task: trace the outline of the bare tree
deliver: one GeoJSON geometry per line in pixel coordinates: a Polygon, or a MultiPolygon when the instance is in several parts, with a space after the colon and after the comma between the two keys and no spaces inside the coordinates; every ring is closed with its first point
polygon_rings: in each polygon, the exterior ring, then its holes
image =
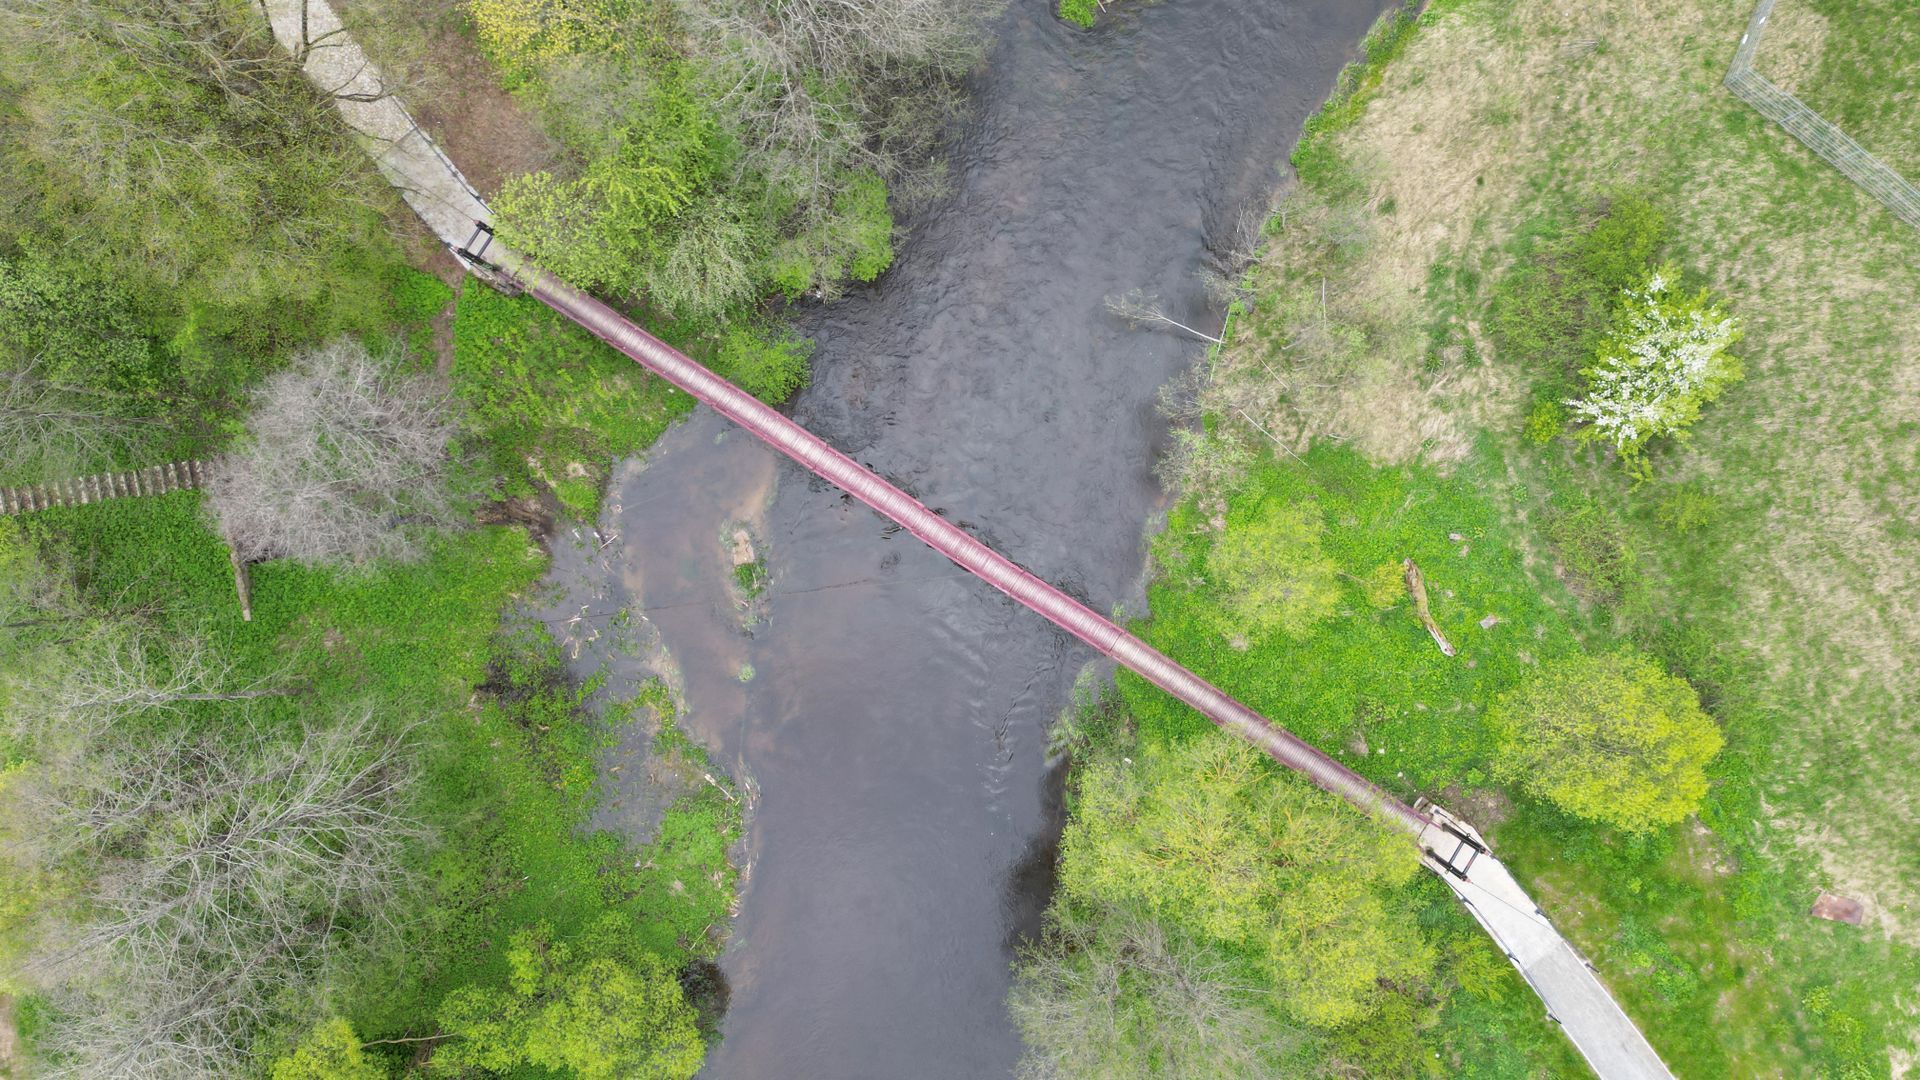
{"type": "Polygon", "coordinates": [[[287,1017],[303,1019],[324,970],[342,949],[381,940],[393,898],[405,883],[401,848],[420,833],[404,809],[412,774],[406,743],[362,708],[343,716],[316,718],[291,739],[248,728],[216,738],[98,738],[77,755],[38,763],[18,774],[0,794],[10,872],[62,879],[73,886],[43,899],[39,925],[20,973],[46,993],[58,1016],[43,1041],[55,1077],[197,1078],[239,1075],[261,1030],[287,1017]]]}
{"type": "Polygon", "coordinates": [[[706,62],[714,95],[743,136],[754,161],[813,201],[830,196],[836,172],[849,167],[868,167],[892,178],[923,162],[964,99],[958,83],[983,53],[985,20],[1001,7],[1003,0],[679,0],[691,29],[687,42],[706,62]]]}
{"type": "Polygon", "coordinates": [[[67,634],[53,643],[15,657],[0,683],[7,700],[0,707],[0,732],[43,757],[59,755],[74,747],[86,748],[127,720],[154,712],[172,713],[196,703],[237,702],[292,695],[298,691],[281,672],[233,686],[233,665],[215,657],[198,638],[163,640],[133,620],[80,616],[67,619],[67,634]]]}
{"type": "Polygon", "coordinates": [[[1132,325],[1159,325],[1168,326],[1199,339],[1215,344],[1223,344],[1222,339],[1205,333],[1174,319],[1161,310],[1158,296],[1135,290],[1122,295],[1109,296],[1104,303],[1109,311],[1132,325]]]}
{"type": "Polygon", "coordinates": [[[33,472],[44,476],[90,462],[126,442],[130,421],[114,416],[104,394],[50,379],[38,357],[17,357],[0,372],[0,459],[8,472],[33,472]]]}
{"type": "Polygon", "coordinates": [[[447,453],[454,428],[446,396],[426,378],[394,375],[387,360],[373,356],[358,342],[342,340],[300,354],[290,369],[271,378],[255,397],[243,444],[219,463],[207,491],[208,506],[241,559],[288,557],[308,562],[364,563],[377,558],[405,558],[419,554],[416,525],[451,522],[447,453]]]}
{"type": "Polygon", "coordinates": [[[1174,935],[1152,919],[1119,910],[1078,911],[1056,907],[1042,943],[1024,954],[1008,1006],[1029,1048],[1017,1071],[1022,1080],[1127,1080],[1155,1077],[1229,1079],[1274,1076],[1276,1061],[1302,1036],[1273,1012],[1270,987],[1247,977],[1223,956],[1174,935]],[[1138,1023],[1139,1014],[1154,1018],[1151,1024],[1138,1023]]]}

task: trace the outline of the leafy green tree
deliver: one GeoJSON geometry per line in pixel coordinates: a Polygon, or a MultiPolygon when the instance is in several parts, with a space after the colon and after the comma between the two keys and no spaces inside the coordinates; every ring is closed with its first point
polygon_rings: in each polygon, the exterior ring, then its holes
{"type": "Polygon", "coordinates": [[[1741,335],[1733,320],[1702,290],[1690,295],[1675,292],[1679,272],[1670,265],[1655,270],[1642,286],[1626,290],[1610,334],[1600,345],[1595,361],[1586,370],[1587,396],[1566,402],[1575,415],[1590,421],[1589,437],[1606,439],[1625,457],[1635,457],[1648,440],[1664,435],[1680,436],[1698,418],[1701,408],[1742,376],[1739,360],[1728,351],[1741,335]]]}
{"type": "Polygon", "coordinates": [[[1499,741],[1497,768],[1504,777],[1573,814],[1632,832],[1646,831],[1680,821],[1698,807],[1709,786],[1703,768],[1724,743],[1720,731],[1702,708],[1692,687],[1647,658],[1626,652],[1593,656],[1575,656],[1544,665],[1532,677],[1496,700],[1487,717],[1499,741]]]}
{"type": "Polygon", "coordinates": [[[365,1057],[361,1043],[347,1020],[336,1018],[318,1024],[291,1055],[276,1060],[269,1069],[268,1080],[386,1080],[387,1071],[365,1057]]]}
{"type": "Polygon", "coordinates": [[[507,988],[465,987],[451,994],[438,1010],[442,1028],[455,1039],[435,1050],[435,1066],[507,1072],[524,1066],[564,1071],[584,1080],[686,1080],[700,1067],[704,1048],[693,1007],[686,1002],[673,970],[664,960],[635,946],[630,922],[610,914],[576,942],[557,942],[547,925],[515,933],[507,955],[511,970],[507,988]]]}
{"type": "Polygon", "coordinates": [[[1080,780],[1078,812],[1063,836],[1061,887],[1074,902],[1138,911],[1191,938],[1246,952],[1273,982],[1275,994],[1293,1018],[1331,1028],[1365,1017],[1382,999],[1384,982],[1417,982],[1429,978],[1437,961],[1399,892],[1419,869],[1417,852],[1403,837],[1293,775],[1278,772],[1254,750],[1226,737],[1209,734],[1169,749],[1145,752],[1132,764],[1108,761],[1088,767],[1080,780]]]}
{"type": "Polygon", "coordinates": [[[1207,578],[1222,595],[1222,609],[1229,618],[1227,633],[1276,631],[1299,636],[1334,611],[1340,596],[1338,569],[1320,548],[1324,525],[1316,505],[1303,502],[1286,505],[1262,503],[1253,519],[1234,522],[1214,540],[1205,560],[1207,578]]]}

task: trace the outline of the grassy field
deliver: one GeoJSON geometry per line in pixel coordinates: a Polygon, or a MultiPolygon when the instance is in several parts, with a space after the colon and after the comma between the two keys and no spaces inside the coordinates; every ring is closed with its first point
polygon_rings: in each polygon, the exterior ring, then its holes
{"type": "MultiPolygon", "coordinates": [[[[1146,632],[1171,653],[1394,789],[1457,799],[1603,973],[1680,1076],[1884,1076],[1911,1063],[1920,935],[1920,826],[1911,789],[1920,749],[1913,727],[1920,616],[1910,597],[1920,580],[1920,349],[1906,329],[1920,324],[1920,236],[1717,85],[1751,10],[1744,0],[1659,0],[1574,6],[1470,1],[1432,4],[1414,34],[1377,36],[1373,64],[1354,73],[1295,154],[1302,182],[1282,205],[1203,407],[1216,426],[1266,450],[1249,488],[1175,512],[1162,546],[1175,551],[1146,632]],[[1588,232],[1629,193],[1663,220],[1654,251],[1722,299],[1744,328],[1745,379],[1708,408],[1689,441],[1654,444],[1644,477],[1534,416],[1564,388],[1567,371],[1495,340],[1496,313],[1529,268],[1588,232]],[[1573,648],[1646,651],[1694,684],[1728,736],[1701,819],[1645,841],[1611,834],[1491,789],[1479,712],[1517,667],[1573,648]],[[1342,614],[1301,641],[1226,642],[1179,584],[1195,520],[1228,528],[1270,500],[1313,500],[1325,509],[1328,551],[1358,580],[1377,562],[1412,555],[1427,572],[1438,616],[1467,662],[1443,662],[1405,612],[1367,613],[1351,595],[1342,614]],[[1866,901],[1870,919],[1857,930],[1806,914],[1821,887],[1866,901]]],[[[1858,71],[1901,54],[1894,5],[1851,4],[1847,32],[1877,39],[1858,71]]],[[[1825,81],[1834,112],[1876,116],[1878,79],[1854,73],[1825,81]]],[[[1177,735],[1198,722],[1132,686],[1143,728],[1177,735]]]]}
{"type": "Polygon", "coordinates": [[[1920,124],[1914,118],[1920,107],[1920,10],[1898,0],[1787,0],[1776,5],[1756,60],[1756,68],[1800,97],[1807,105],[1836,124],[1912,182],[1920,183],[1920,124]]]}

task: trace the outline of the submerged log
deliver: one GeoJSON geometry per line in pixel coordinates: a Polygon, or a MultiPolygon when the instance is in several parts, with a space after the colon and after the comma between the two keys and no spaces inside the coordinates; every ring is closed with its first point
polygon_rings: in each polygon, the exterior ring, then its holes
{"type": "Polygon", "coordinates": [[[1427,593],[1421,573],[1412,558],[1403,560],[1403,566],[1406,586],[1418,618],[1445,656],[1451,657],[1456,655],[1456,650],[1444,635],[1431,613],[1427,593]]]}

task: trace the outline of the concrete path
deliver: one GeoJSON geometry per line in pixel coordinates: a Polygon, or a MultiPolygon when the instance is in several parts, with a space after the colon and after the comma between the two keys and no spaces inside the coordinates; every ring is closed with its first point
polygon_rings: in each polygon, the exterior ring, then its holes
{"type": "Polygon", "coordinates": [[[473,239],[476,221],[491,223],[491,212],[457,167],[421,129],[399,99],[390,95],[379,71],[344,28],[335,10],[324,0],[258,0],[277,41],[302,61],[305,73],[316,84],[332,94],[348,126],[360,136],[381,171],[440,240],[456,251],[473,239]]]}
{"type": "Polygon", "coordinates": [[[1606,1080],[1672,1080],[1672,1074],[1635,1024],[1623,1011],[1586,960],[1567,942],[1506,868],[1489,852],[1477,831],[1439,807],[1422,804],[1434,823],[1420,836],[1427,863],[1455,893],[1513,963],[1598,1076],[1606,1080]]]}
{"type": "MultiPolygon", "coordinates": [[[[1602,1080],[1672,1080],[1672,1074],[1577,952],[1562,937],[1472,829],[1437,807],[1407,808],[1355,775],[1347,786],[1316,775],[1323,785],[1371,810],[1386,809],[1419,840],[1429,866],[1449,885],[1513,962],[1602,1080]]],[[[470,243],[490,242],[489,234],[475,239],[475,222],[492,222],[488,210],[452,162],[425,135],[397,99],[387,96],[376,68],[346,34],[326,0],[260,0],[282,45],[305,59],[305,70],[318,84],[334,92],[348,124],[364,136],[381,169],[433,231],[471,269],[492,281],[491,268],[459,254],[470,243]]],[[[604,314],[607,340],[704,401],[719,395],[754,416],[733,416],[758,434],[753,418],[780,428],[787,438],[770,442],[865,499],[869,487],[888,484],[822,443],[820,457],[842,459],[850,471],[842,478],[786,444],[818,441],[574,289],[494,245],[483,252],[486,262],[514,267],[541,298],[599,333],[599,328],[568,309],[572,305],[604,314]]],[[[1286,732],[1155,653],[1164,666],[1248,715],[1238,731],[1264,730],[1272,737],[1251,740],[1295,768],[1293,757],[1325,757],[1304,744],[1275,748],[1271,739],[1286,732]]],[[[1113,656],[1115,643],[1135,640],[1091,611],[1055,612],[1029,605],[1113,656]],[[1084,620],[1093,632],[1079,633],[1084,620]]],[[[1057,592],[1008,562],[1003,572],[980,575],[1020,600],[1027,589],[1057,592]]],[[[953,539],[981,560],[1002,558],[964,534],[953,539]]],[[[912,514],[917,533],[946,524],[928,511],[925,522],[912,514]]],[[[896,521],[895,508],[869,498],[869,503],[896,521]]],[[[1352,775],[1329,761],[1339,782],[1352,775]]],[[[1190,701],[1185,684],[1167,689],[1190,701]]],[[[1138,656],[1120,657],[1139,671],[1138,656]]],[[[1061,604],[1081,607],[1063,596],[1061,604]]]]}

